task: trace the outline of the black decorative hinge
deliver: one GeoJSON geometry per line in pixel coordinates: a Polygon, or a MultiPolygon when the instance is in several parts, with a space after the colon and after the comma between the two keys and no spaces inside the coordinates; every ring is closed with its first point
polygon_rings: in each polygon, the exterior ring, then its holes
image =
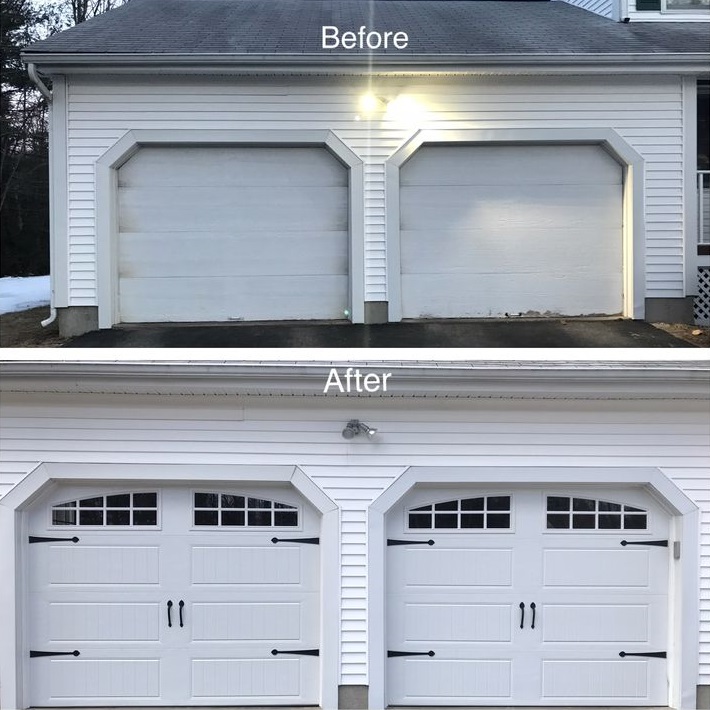
{"type": "Polygon", "coordinates": [[[639,541],[631,541],[623,540],[619,543],[623,546],[632,545],[643,545],[663,547],[668,547],[669,541],[667,540],[661,540],[639,541]]]}
{"type": "Polygon", "coordinates": [[[656,652],[634,653],[629,653],[622,651],[618,655],[623,658],[629,656],[641,657],[662,658],[667,658],[667,652],[656,652]]]}
{"type": "Polygon", "coordinates": [[[30,658],[42,657],[59,656],[71,656],[78,657],[81,653],[77,650],[66,652],[40,651],[36,651],[30,650],[30,658]]]}
{"type": "Polygon", "coordinates": [[[431,657],[435,656],[435,651],[431,650],[427,652],[415,652],[395,651],[387,650],[387,658],[399,657],[412,656],[426,656],[431,657]]]}
{"type": "Polygon", "coordinates": [[[67,538],[57,537],[47,537],[29,536],[29,544],[36,543],[56,542],[65,541],[69,541],[73,543],[80,542],[78,537],[67,538]]]}
{"type": "Polygon", "coordinates": [[[270,540],[274,544],[281,542],[289,542],[307,544],[313,544],[318,545],[320,541],[318,537],[308,538],[290,538],[282,539],[275,537],[270,540]]]}
{"type": "Polygon", "coordinates": [[[296,650],[286,651],[280,651],[276,649],[272,649],[271,654],[274,656],[281,654],[298,655],[315,656],[319,656],[319,649],[296,650]]]}
{"type": "Polygon", "coordinates": [[[413,545],[423,545],[425,544],[431,546],[435,545],[435,541],[431,539],[429,540],[423,541],[405,540],[387,539],[387,546],[413,545]]]}

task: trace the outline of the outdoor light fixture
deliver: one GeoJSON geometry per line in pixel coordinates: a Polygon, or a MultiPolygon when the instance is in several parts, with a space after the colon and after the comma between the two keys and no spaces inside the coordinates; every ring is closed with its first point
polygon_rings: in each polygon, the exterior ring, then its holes
{"type": "Polygon", "coordinates": [[[366,93],[360,97],[360,108],[364,113],[369,114],[373,113],[382,107],[386,107],[388,103],[387,99],[380,96],[377,96],[371,93],[366,93]]]}
{"type": "Polygon", "coordinates": [[[360,434],[365,434],[370,439],[374,438],[378,430],[367,425],[357,420],[350,420],[342,431],[342,436],[346,439],[351,439],[360,434]]]}

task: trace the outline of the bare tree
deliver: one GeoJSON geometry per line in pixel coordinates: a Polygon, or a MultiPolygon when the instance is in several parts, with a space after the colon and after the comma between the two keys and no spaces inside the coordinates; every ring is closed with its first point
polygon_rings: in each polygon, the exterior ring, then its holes
{"type": "Polygon", "coordinates": [[[71,15],[74,25],[79,24],[86,20],[110,10],[120,5],[124,4],[125,0],[67,0],[70,3],[71,15]]]}

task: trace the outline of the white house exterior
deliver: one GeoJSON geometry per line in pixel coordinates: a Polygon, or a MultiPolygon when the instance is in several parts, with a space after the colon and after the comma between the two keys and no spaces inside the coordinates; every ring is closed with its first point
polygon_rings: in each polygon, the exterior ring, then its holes
{"type": "Polygon", "coordinates": [[[0,463],[0,703],[3,708],[310,705],[324,708],[494,706],[710,707],[710,381],[707,363],[369,363],[335,365],[343,378],[349,366],[388,377],[386,391],[323,394],[332,364],[17,362],[2,367],[2,456],[0,463]]]}
{"type": "Polygon", "coordinates": [[[698,76],[708,75],[707,25],[700,22],[644,22],[616,23],[562,2],[419,3],[415,6],[375,3],[374,22],[379,29],[408,29],[411,44],[404,51],[332,51],[321,49],[321,26],[339,22],[355,28],[368,21],[367,2],[311,0],[308,12],[240,2],[214,4],[138,0],[24,51],[32,73],[51,77],[52,248],[53,304],[66,335],[121,323],[317,319],[381,322],[428,318],[536,316],[618,316],[656,320],[689,320],[698,279],[698,233],[696,98],[698,76]]]}

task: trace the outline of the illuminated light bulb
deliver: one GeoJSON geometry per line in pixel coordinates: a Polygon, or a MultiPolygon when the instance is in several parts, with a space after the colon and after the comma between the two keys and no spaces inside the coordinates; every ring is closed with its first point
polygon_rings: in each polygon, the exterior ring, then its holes
{"type": "Polygon", "coordinates": [[[364,113],[371,113],[375,111],[378,107],[380,103],[376,96],[370,93],[362,95],[360,102],[360,106],[364,113]]]}

